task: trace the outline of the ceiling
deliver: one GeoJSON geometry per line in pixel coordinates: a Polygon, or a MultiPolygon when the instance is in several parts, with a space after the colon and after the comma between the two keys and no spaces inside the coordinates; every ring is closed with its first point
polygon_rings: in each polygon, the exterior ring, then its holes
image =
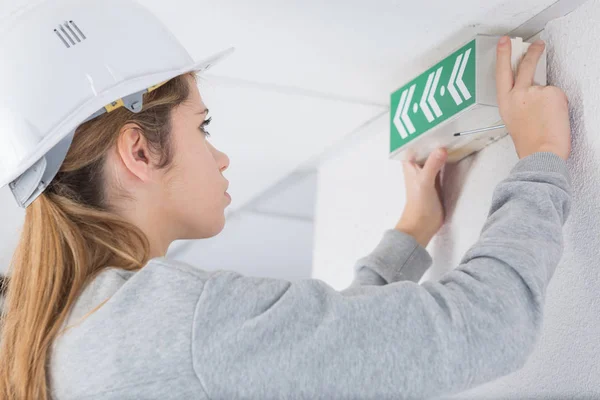
{"type": "Polygon", "coordinates": [[[214,117],[213,142],[230,156],[232,163],[227,175],[231,182],[232,210],[240,208],[324,150],[339,143],[358,127],[379,115],[386,119],[390,93],[419,72],[478,33],[493,34],[507,33],[550,5],[555,0],[498,0],[422,1],[418,2],[383,0],[374,1],[260,0],[249,2],[237,0],[202,1],[178,0],[139,0],[163,19],[194,56],[200,58],[220,49],[235,46],[237,50],[231,57],[211,70],[200,89],[214,117]]]}
{"type": "MultiPolygon", "coordinates": [[[[315,167],[320,157],[356,135],[368,135],[372,120],[387,120],[389,95],[398,87],[476,34],[505,34],[552,4],[555,0],[508,0],[404,1],[378,0],[369,2],[354,0],[257,0],[250,2],[238,0],[138,0],[157,14],[197,59],[231,46],[237,47],[235,53],[213,69],[200,81],[201,92],[214,118],[211,141],[231,157],[231,167],[225,174],[231,183],[230,189],[233,199],[231,210],[238,210],[249,204],[266,211],[255,203],[270,189],[279,187],[300,170],[315,167]]],[[[0,262],[4,262],[15,237],[22,214],[4,188],[0,193],[1,236],[0,262]]],[[[1,15],[34,0],[0,0],[1,15]]]]}

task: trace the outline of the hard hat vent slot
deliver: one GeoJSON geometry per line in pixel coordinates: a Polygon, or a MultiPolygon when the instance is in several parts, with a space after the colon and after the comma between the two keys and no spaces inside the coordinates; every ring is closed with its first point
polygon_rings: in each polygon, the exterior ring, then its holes
{"type": "Polygon", "coordinates": [[[72,47],[86,39],[85,35],[80,29],[74,21],[70,20],[71,21],[66,21],[62,24],[57,27],[54,31],[64,45],[68,48],[72,47]]]}

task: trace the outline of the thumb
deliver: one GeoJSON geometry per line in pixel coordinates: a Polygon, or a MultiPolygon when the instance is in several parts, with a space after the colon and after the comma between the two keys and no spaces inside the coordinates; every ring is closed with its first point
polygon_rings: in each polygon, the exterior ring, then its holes
{"type": "Polygon", "coordinates": [[[432,152],[429,156],[423,168],[423,172],[426,178],[433,184],[437,176],[446,163],[448,156],[447,151],[443,147],[432,152]]]}

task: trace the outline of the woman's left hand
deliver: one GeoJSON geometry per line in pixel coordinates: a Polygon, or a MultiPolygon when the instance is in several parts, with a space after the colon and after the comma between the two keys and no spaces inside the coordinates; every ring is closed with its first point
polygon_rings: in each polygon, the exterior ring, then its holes
{"type": "Polygon", "coordinates": [[[445,214],[442,202],[442,196],[440,180],[440,172],[446,163],[448,156],[446,149],[438,149],[431,153],[423,167],[418,166],[414,161],[404,161],[403,165],[407,200],[403,214],[395,229],[413,236],[421,246],[425,248],[444,223],[445,214]]]}

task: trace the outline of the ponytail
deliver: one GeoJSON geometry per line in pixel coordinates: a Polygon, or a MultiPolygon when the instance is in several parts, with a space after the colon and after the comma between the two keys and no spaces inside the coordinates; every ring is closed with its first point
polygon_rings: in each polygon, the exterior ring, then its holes
{"type": "Polygon", "coordinates": [[[94,270],[91,258],[102,248],[113,248],[114,253],[124,254],[123,243],[130,243],[131,254],[118,261],[106,251],[100,262],[118,262],[120,268],[138,269],[146,262],[144,254],[148,254],[146,242],[141,232],[114,217],[90,210],[59,196],[43,194],[26,209],[25,225],[11,264],[11,276],[6,295],[5,310],[2,323],[3,335],[0,344],[0,388],[11,391],[0,393],[2,398],[48,400],[47,377],[47,357],[52,343],[61,329],[70,309],[86,283],[102,270],[97,266],[94,270]]]}
{"type": "Polygon", "coordinates": [[[56,337],[61,334],[71,308],[87,284],[109,266],[133,271],[141,269],[149,259],[149,244],[143,232],[112,212],[105,199],[104,162],[106,155],[116,141],[121,127],[128,123],[137,124],[150,144],[163,155],[163,168],[171,162],[169,135],[172,109],[186,100],[189,95],[189,85],[186,78],[188,74],[177,77],[145,96],[143,111],[134,115],[125,109],[119,109],[90,121],[79,127],[61,169],[45,192],[27,208],[23,230],[9,269],[10,280],[4,277],[0,287],[6,293],[0,325],[0,400],[50,400],[48,361],[52,344],[56,337]]]}

